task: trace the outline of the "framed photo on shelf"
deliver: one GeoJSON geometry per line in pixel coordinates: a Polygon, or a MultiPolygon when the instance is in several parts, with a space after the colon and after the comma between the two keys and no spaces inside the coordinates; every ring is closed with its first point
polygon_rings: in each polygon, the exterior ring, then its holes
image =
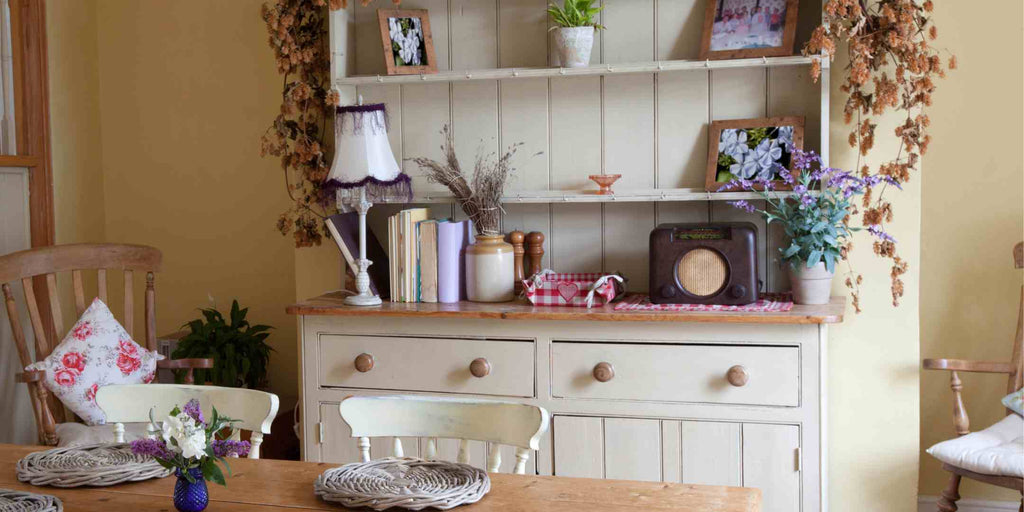
{"type": "Polygon", "coordinates": [[[708,136],[709,143],[706,176],[706,191],[716,192],[734,178],[765,179],[776,182],[776,190],[786,190],[791,188],[783,182],[776,172],[776,164],[791,170],[791,158],[794,150],[803,148],[804,117],[780,117],[717,121],[711,123],[708,136]]]}
{"type": "Polygon", "coordinates": [[[783,56],[788,56],[793,54],[799,0],[707,0],[707,4],[700,50],[700,59],[732,59],[783,56]]]}
{"type": "Polygon", "coordinates": [[[428,10],[400,9],[378,9],[377,13],[379,22],[386,65],[388,75],[423,74],[437,73],[437,65],[430,27],[428,10]]]}

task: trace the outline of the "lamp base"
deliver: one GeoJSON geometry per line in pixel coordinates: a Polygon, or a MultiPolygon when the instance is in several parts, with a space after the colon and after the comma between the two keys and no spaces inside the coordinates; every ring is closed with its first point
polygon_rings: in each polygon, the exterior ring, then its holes
{"type": "Polygon", "coordinates": [[[351,306],[374,306],[382,304],[382,300],[379,296],[366,293],[368,294],[353,295],[345,298],[344,303],[351,306]]]}

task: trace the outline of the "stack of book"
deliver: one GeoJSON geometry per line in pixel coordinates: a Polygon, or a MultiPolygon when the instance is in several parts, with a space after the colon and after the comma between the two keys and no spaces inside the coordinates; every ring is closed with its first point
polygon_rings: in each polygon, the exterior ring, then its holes
{"type": "Polygon", "coordinates": [[[391,256],[389,264],[391,301],[400,302],[456,302],[465,298],[464,269],[464,258],[465,248],[470,241],[471,223],[467,221],[458,222],[430,219],[430,211],[426,208],[411,208],[400,212],[388,218],[388,252],[391,256]]]}

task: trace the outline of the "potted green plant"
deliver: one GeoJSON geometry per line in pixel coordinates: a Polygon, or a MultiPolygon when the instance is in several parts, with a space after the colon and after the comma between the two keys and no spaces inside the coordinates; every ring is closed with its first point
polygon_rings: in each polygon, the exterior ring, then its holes
{"type": "MultiPolygon", "coordinates": [[[[765,209],[760,209],[746,200],[732,201],[728,203],[747,212],[762,214],[768,223],[777,222],[782,224],[790,244],[779,249],[781,259],[790,263],[790,278],[794,302],[798,304],[825,304],[829,303],[831,286],[837,263],[846,259],[853,233],[861,228],[849,226],[850,217],[856,212],[855,202],[868,188],[884,184],[897,188],[901,187],[891,176],[880,174],[858,175],[852,172],[826,167],[817,154],[796,149],[792,154],[793,173],[776,163],[775,172],[787,186],[792,187],[792,195],[773,193],[775,182],[768,179],[735,179],[720,190],[743,190],[757,192],[765,202],[765,209]]],[[[880,243],[895,244],[895,239],[876,225],[869,225],[866,230],[880,243]]],[[[860,279],[851,275],[850,279],[860,279]]]]}
{"type": "MultiPolygon", "coordinates": [[[[271,327],[266,325],[251,325],[246,319],[248,308],[241,309],[237,300],[233,300],[228,322],[216,308],[201,309],[202,318],[186,323],[189,333],[178,340],[178,345],[172,354],[172,358],[213,358],[214,368],[206,370],[195,369],[195,379],[197,383],[209,382],[219,386],[265,389],[267,385],[267,367],[272,349],[266,342],[271,327]]],[[[184,374],[176,374],[176,380],[181,381],[184,374]]]]}
{"type": "Polygon", "coordinates": [[[604,8],[592,6],[596,0],[565,0],[563,6],[559,7],[555,4],[550,4],[547,11],[556,26],[549,29],[555,31],[554,40],[559,62],[562,67],[585,67],[589,65],[595,30],[605,28],[595,21],[595,16],[604,8]]]}

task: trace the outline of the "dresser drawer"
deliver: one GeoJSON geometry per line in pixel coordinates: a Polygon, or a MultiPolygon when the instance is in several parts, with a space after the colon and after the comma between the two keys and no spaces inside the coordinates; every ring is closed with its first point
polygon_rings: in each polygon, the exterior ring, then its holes
{"type": "Polygon", "coordinates": [[[318,381],[321,387],[334,387],[460,393],[530,397],[534,397],[534,342],[527,341],[489,340],[338,335],[319,335],[319,370],[318,381]],[[471,371],[473,361],[479,358],[486,360],[486,364],[477,363],[477,372],[485,375],[477,378],[471,371]],[[357,358],[359,364],[365,371],[357,370],[357,358]],[[372,367],[366,368],[372,357],[372,367]]]}
{"type": "Polygon", "coordinates": [[[628,344],[581,342],[553,342],[551,350],[551,383],[553,396],[560,398],[613,399],[630,400],[792,406],[799,406],[799,348],[794,346],[766,346],[691,344],[628,344]]]}

